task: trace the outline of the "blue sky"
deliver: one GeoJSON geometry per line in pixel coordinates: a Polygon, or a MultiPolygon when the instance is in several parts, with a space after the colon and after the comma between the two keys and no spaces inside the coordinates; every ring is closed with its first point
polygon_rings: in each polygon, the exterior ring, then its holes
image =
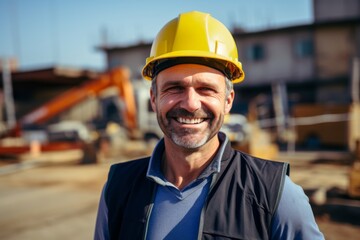
{"type": "Polygon", "coordinates": [[[116,0],[0,0],[0,58],[17,57],[20,69],[31,69],[56,65],[89,68],[100,70],[105,68],[105,55],[95,49],[103,40],[106,35],[107,42],[113,45],[132,45],[141,41],[150,42],[164,24],[182,12],[194,10],[207,12],[225,24],[230,29],[234,26],[240,26],[250,31],[255,31],[261,29],[278,27],[308,23],[312,21],[312,0],[172,0],[155,0],[151,1],[141,0],[128,1],[116,0]]]}

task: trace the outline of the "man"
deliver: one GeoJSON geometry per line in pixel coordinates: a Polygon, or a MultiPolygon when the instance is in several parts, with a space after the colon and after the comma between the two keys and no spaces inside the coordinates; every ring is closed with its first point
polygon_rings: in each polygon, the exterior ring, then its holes
{"type": "Polygon", "coordinates": [[[233,37],[223,24],[207,14],[199,12],[183,13],[165,25],[154,40],[150,55],[143,70],[143,76],[152,82],[150,93],[152,106],[165,137],[158,144],[150,157],[113,165],[110,170],[108,180],[104,188],[100,202],[94,239],[146,239],[150,240],[171,239],[324,239],[317,226],[307,198],[301,188],[293,183],[288,176],[288,164],[262,160],[232,149],[227,137],[219,131],[223,123],[224,115],[230,112],[234,99],[233,83],[240,82],[245,78],[241,64],[237,59],[237,50],[233,37]]]}

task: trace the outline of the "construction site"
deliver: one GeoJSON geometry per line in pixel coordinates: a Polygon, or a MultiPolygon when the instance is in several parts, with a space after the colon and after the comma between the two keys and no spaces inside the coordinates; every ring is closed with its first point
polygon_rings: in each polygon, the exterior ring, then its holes
{"type": "MultiPolygon", "coordinates": [[[[25,130],[17,125],[2,140],[0,151],[2,155],[0,170],[0,187],[1,195],[0,239],[62,239],[67,238],[92,239],[100,193],[105,182],[110,165],[115,163],[133,159],[150,154],[155,143],[156,134],[135,128],[137,120],[137,112],[126,113],[122,114],[128,123],[123,127],[113,122],[108,123],[106,129],[90,131],[82,125],[66,121],[49,125],[48,128],[25,130]],[[45,136],[47,141],[41,140],[45,136]]],[[[256,115],[243,119],[234,117],[235,124],[243,124],[240,132],[230,131],[235,125],[228,119],[223,128],[229,136],[235,148],[266,159],[285,161],[291,164],[291,177],[294,182],[302,186],[309,198],[319,226],[328,239],[356,239],[360,231],[360,182],[358,134],[359,106],[353,105],[346,125],[354,135],[355,147],[354,151],[336,150],[297,150],[290,147],[284,150],[273,140],[272,131],[260,128],[261,120],[251,121],[256,115]]],[[[89,92],[94,92],[93,88],[85,93],[79,93],[77,88],[65,93],[40,108],[46,107],[50,117],[53,109],[61,110],[59,103],[64,104],[63,108],[68,109],[66,98],[70,101],[77,101],[73,96],[90,96],[89,92]]],[[[83,91],[96,82],[101,82],[106,90],[117,79],[128,84],[127,69],[118,69],[80,87],[83,91]]],[[[46,119],[47,115],[35,114],[35,117],[24,116],[22,124],[29,119],[36,123],[46,119]]],[[[317,127],[322,131],[332,131],[325,128],[329,123],[319,123],[317,127]]],[[[125,86],[120,86],[117,91],[121,94],[125,86]]],[[[302,120],[308,119],[303,115],[302,120]]],[[[33,112],[39,112],[38,108],[33,112]]]]}
{"type": "MultiPolygon", "coordinates": [[[[131,46],[101,45],[96,48],[106,56],[107,70],[101,71],[55,66],[37,69],[19,70],[13,60],[1,59],[0,128],[0,239],[12,240],[25,239],[93,239],[97,210],[102,189],[106,181],[109,168],[112,164],[151,155],[153,149],[163,135],[150,104],[150,82],[142,79],[139,67],[143,64],[151,46],[150,42],[131,46]]],[[[225,132],[234,148],[260,158],[290,163],[290,178],[304,189],[312,208],[319,227],[326,239],[358,239],[360,235],[360,6],[358,1],[352,0],[340,10],[335,0],[329,5],[325,0],[314,0],[314,23],[248,32],[235,28],[231,30],[239,47],[239,56],[248,55],[242,60],[248,81],[235,86],[235,103],[231,113],[226,116],[221,131],[225,132]]]]}

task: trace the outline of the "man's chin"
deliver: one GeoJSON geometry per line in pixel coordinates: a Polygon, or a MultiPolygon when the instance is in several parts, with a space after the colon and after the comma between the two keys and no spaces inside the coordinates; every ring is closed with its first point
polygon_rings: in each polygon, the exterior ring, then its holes
{"type": "Polygon", "coordinates": [[[188,136],[190,135],[179,137],[181,136],[178,136],[172,135],[172,139],[175,144],[181,147],[188,149],[196,149],[202,146],[207,142],[208,138],[206,137],[198,138],[195,136],[188,136]]]}

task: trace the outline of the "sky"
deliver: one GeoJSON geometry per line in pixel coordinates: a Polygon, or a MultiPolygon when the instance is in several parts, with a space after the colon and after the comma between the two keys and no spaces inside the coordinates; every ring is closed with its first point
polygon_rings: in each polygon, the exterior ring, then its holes
{"type": "Polygon", "coordinates": [[[17,58],[19,70],[35,69],[54,65],[99,70],[104,70],[106,65],[105,54],[96,48],[105,42],[112,46],[125,46],[134,45],[140,42],[150,43],[155,37],[158,31],[170,20],[177,17],[179,13],[196,10],[209,13],[222,22],[231,30],[235,27],[241,27],[248,31],[257,31],[262,29],[273,28],[305,24],[312,22],[313,16],[311,0],[178,0],[129,0],[125,1],[121,0],[0,0],[0,59],[17,58]]]}

